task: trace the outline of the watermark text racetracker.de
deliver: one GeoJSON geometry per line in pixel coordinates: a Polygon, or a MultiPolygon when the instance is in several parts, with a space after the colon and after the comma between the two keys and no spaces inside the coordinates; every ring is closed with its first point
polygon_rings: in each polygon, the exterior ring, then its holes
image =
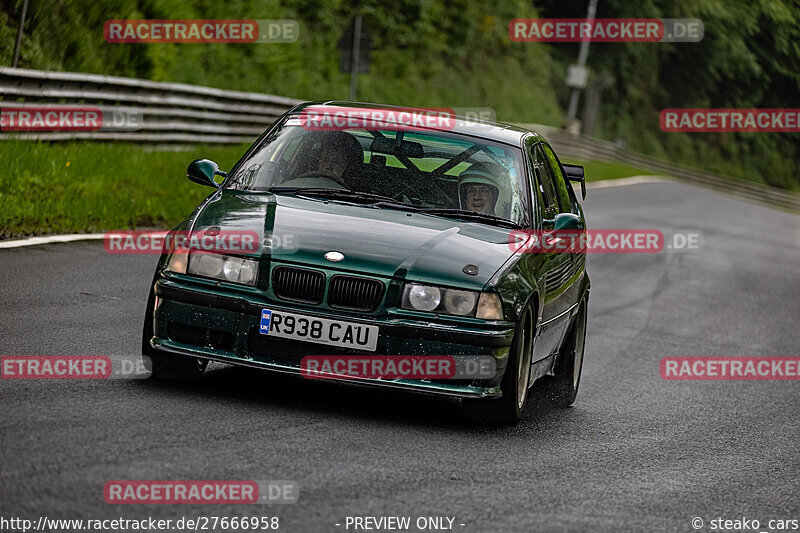
{"type": "Polygon", "coordinates": [[[335,131],[347,128],[353,128],[406,131],[424,130],[429,128],[451,130],[456,126],[456,115],[454,110],[450,108],[404,108],[400,107],[352,108],[336,106],[308,106],[301,111],[298,116],[290,120],[286,125],[299,125],[309,131],[335,131]]]}
{"type": "Polygon", "coordinates": [[[704,35],[704,25],[700,19],[615,18],[599,19],[584,19],[578,18],[560,19],[541,18],[539,19],[514,19],[509,22],[508,30],[511,41],[524,42],[541,42],[566,43],[586,41],[593,42],[700,42],[704,35]]]}
{"type": "Polygon", "coordinates": [[[113,480],[104,484],[103,497],[108,504],[292,504],[297,502],[300,491],[299,486],[295,481],[277,480],[260,481],[246,480],[113,480]]]}
{"type": "MultiPolygon", "coordinates": [[[[224,253],[255,254],[259,253],[262,243],[259,239],[259,234],[254,231],[225,231],[214,227],[201,230],[193,231],[151,231],[131,230],[106,232],[103,238],[103,244],[106,252],[112,254],[159,254],[168,252],[175,253],[224,253]]],[[[263,244],[267,247],[272,246],[272,240],[266,240],[263,244]]],[[[288,245],[287,239],[283,239],[285,245],[288,245]]]]}
{"type": "Polygon", "coordinates": [[[496,376],[497,369],[494,357],[487,355],[383,355],[379,356],[365,355],[322,355],[318,356],[306,356],[301,359],[301,376],[311,379],[379,379],[388,380],[407,379],[411,380],[434,379],[438,380],[459,379],[490,379],[496,376]]]}
{"type": "Polygon", "coordinates": [[[108,131],[133,131],[141,129],[143,123],[142,112],[134,108],[98,106],[50,105],[23,103],[16,103],[12,105],[0,105],[0,131],[5,132],[85,132],[108,131]]]}
{"type": "Polygon", "coordinates": [[[509,233],[509,247],[513,253],[657,253],[665,251],[690,252],[702,250],[704,242],[702,232],[694,230],[682,231],[675,231],[666,235],[661,230],[651,229],[618,229],[572,230],[560,229],[556,230],[514,230],[509,233]]]}
{"type": "Polygon", "coordinates": [[[800,357],[790,356],[699,356],[695,357],[677,356],[669,356],[661,359],[659,367],[661,377],[666,380],[800,380],[800,357]]]}
{"type": "Polygon", "coordinates": [[[340,131],[346,129],[358,128],[370,130],[409,131],[422,131],[427,129],[450,130],[458,128],[476,130],[493,126],[490,124],[496,120],[496,114],[493,108],[483,107],[469,107],[409,108],[397,106],[366,108],[352,108],[328,105],[324,106],[313,105],[305,108],[297,115],[289,119],[287,126],[300,126],[309,131],[340,131]]]}
{"type": "Polygon", "coordinates": [[[115,379],[145,379],[151,376],[149,357],[138,355],[1,355],[0,360],[0,380],[74,380],[79,379],[92,380],[115,379]]]}
{"type": "Polygon", "coordinates": [[[800,132],[800,109],[796,108],[745,109],[725,108],[687,108],[685,109],[665,109],[661,111],[659,118],[661,130],[667,132],[784,132],[795,133],[800,132]]]}
{"type": "Polygon", "coordinates": [[[299,23],[294,20],[247,19],[243,20],[207,20],[203,19],[185,20],[116,20],[106,20],[103,30],[105,40],[109,43],[292,43],[299,39],[299,23]]]}

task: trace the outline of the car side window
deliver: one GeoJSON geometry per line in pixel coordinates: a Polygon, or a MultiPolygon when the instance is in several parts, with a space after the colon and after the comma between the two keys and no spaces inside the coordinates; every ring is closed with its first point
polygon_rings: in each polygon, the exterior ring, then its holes
{"type": "Polygon", "coordinates": [[[568,188],[567,181],[559,161],[551,147],[545,144],[543,148],[552,175],[560,211],[566,213],[573,212],[573,203],[568,188]]]}
{"type": "Polygon", "coordinates": [[[552,174],[541,147],[541,144],[534,147],[534,154],[533,161],[539,189],[544,204],[542,208],[543,215],[545,219],[552,219],[559,211],[553,180],[552,174]]]}

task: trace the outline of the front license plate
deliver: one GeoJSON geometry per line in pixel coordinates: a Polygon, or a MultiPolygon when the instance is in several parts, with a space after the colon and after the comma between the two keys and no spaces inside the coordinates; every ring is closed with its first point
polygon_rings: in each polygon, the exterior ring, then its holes
{"type": "Polygon", "coordinates": [[[295,314],[262,309],[259,330],[261,334],[277,337],[317,343],[366,351],[376,351],[379,327],[370,325],[311,317],[295,314]]]}

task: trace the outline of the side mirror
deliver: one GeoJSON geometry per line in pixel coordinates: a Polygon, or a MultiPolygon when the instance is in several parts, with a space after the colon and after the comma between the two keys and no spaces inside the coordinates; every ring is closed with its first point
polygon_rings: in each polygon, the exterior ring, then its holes
{"type": "Polygon", "coordinates": [[[543,238],[544,242],[549,246],[563,250],[567,250],[571,253],[575,253],[580,250],[575,248],[573,237],[568,234],[562,233],[571,231],[580,232],[584,231],[584,224],[580,216],[570,213],[559,213],[552,219],[545,219],[543,222],[548,225],[552,224],[553,229],[544,231],[543,238]],[[559,242],[573,242],[573,244],[566,244],[567,248],[565,248],[561,245],[555,245],[559,242]]]}
{"type": "Polygon", "coordinates": [[[564,164],[561,166],[563,166],[569,180],[572,181],[580,182],[581,186],[582,195],[582,199],[585,199],[586,195],[586,189],[584,171],[584,166],[564,164]]]}
{"type": "Polygon", "coordinates": [[[226,177],[227,173],[220,171],[217,163],[206,159],[199,159],[194,161],[188,166],[186,175],[189,180],[199,184],[218,188],[219,186],[214,180],[215,175],[226,177]]]}
{"type": "Polygon", "coordinates": [[[554,219],[554,231],[565,230],[583,230],[583,223],[580,217],[572,213],[558,213],[554,219]]]}

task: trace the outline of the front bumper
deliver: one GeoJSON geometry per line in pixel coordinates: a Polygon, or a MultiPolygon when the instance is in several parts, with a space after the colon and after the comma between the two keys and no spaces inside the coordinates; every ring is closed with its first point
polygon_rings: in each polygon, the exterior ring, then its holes
{"type": "Polygon", "coordinates": [[[385,313],[379,316],[365,316],[355,313],[316,311],[295,308],[286,302],[267,301],[256,295],[235,294],[206,287],[194,287],[178,281],[158,276],[154,289],[156,298],[153,313],[154,336],[149,341],[150,346],[159,351],[286,373],[301,375],[300,360],[306,355],[363,354],[367,353],[324,345],[268,337],[259,333],[260,312],[264,308],[379,326],[378,349],[369,355],[490,355],[494,358],[497,370],[494,378],[481,380],[393,380],[341,378],[341,381],[458,397],[491,398],[501,396],[499,384],[506,366],[514,331],[508,324],[496,324],[485,327],[457,325],[427,321],[385,313]]]}

